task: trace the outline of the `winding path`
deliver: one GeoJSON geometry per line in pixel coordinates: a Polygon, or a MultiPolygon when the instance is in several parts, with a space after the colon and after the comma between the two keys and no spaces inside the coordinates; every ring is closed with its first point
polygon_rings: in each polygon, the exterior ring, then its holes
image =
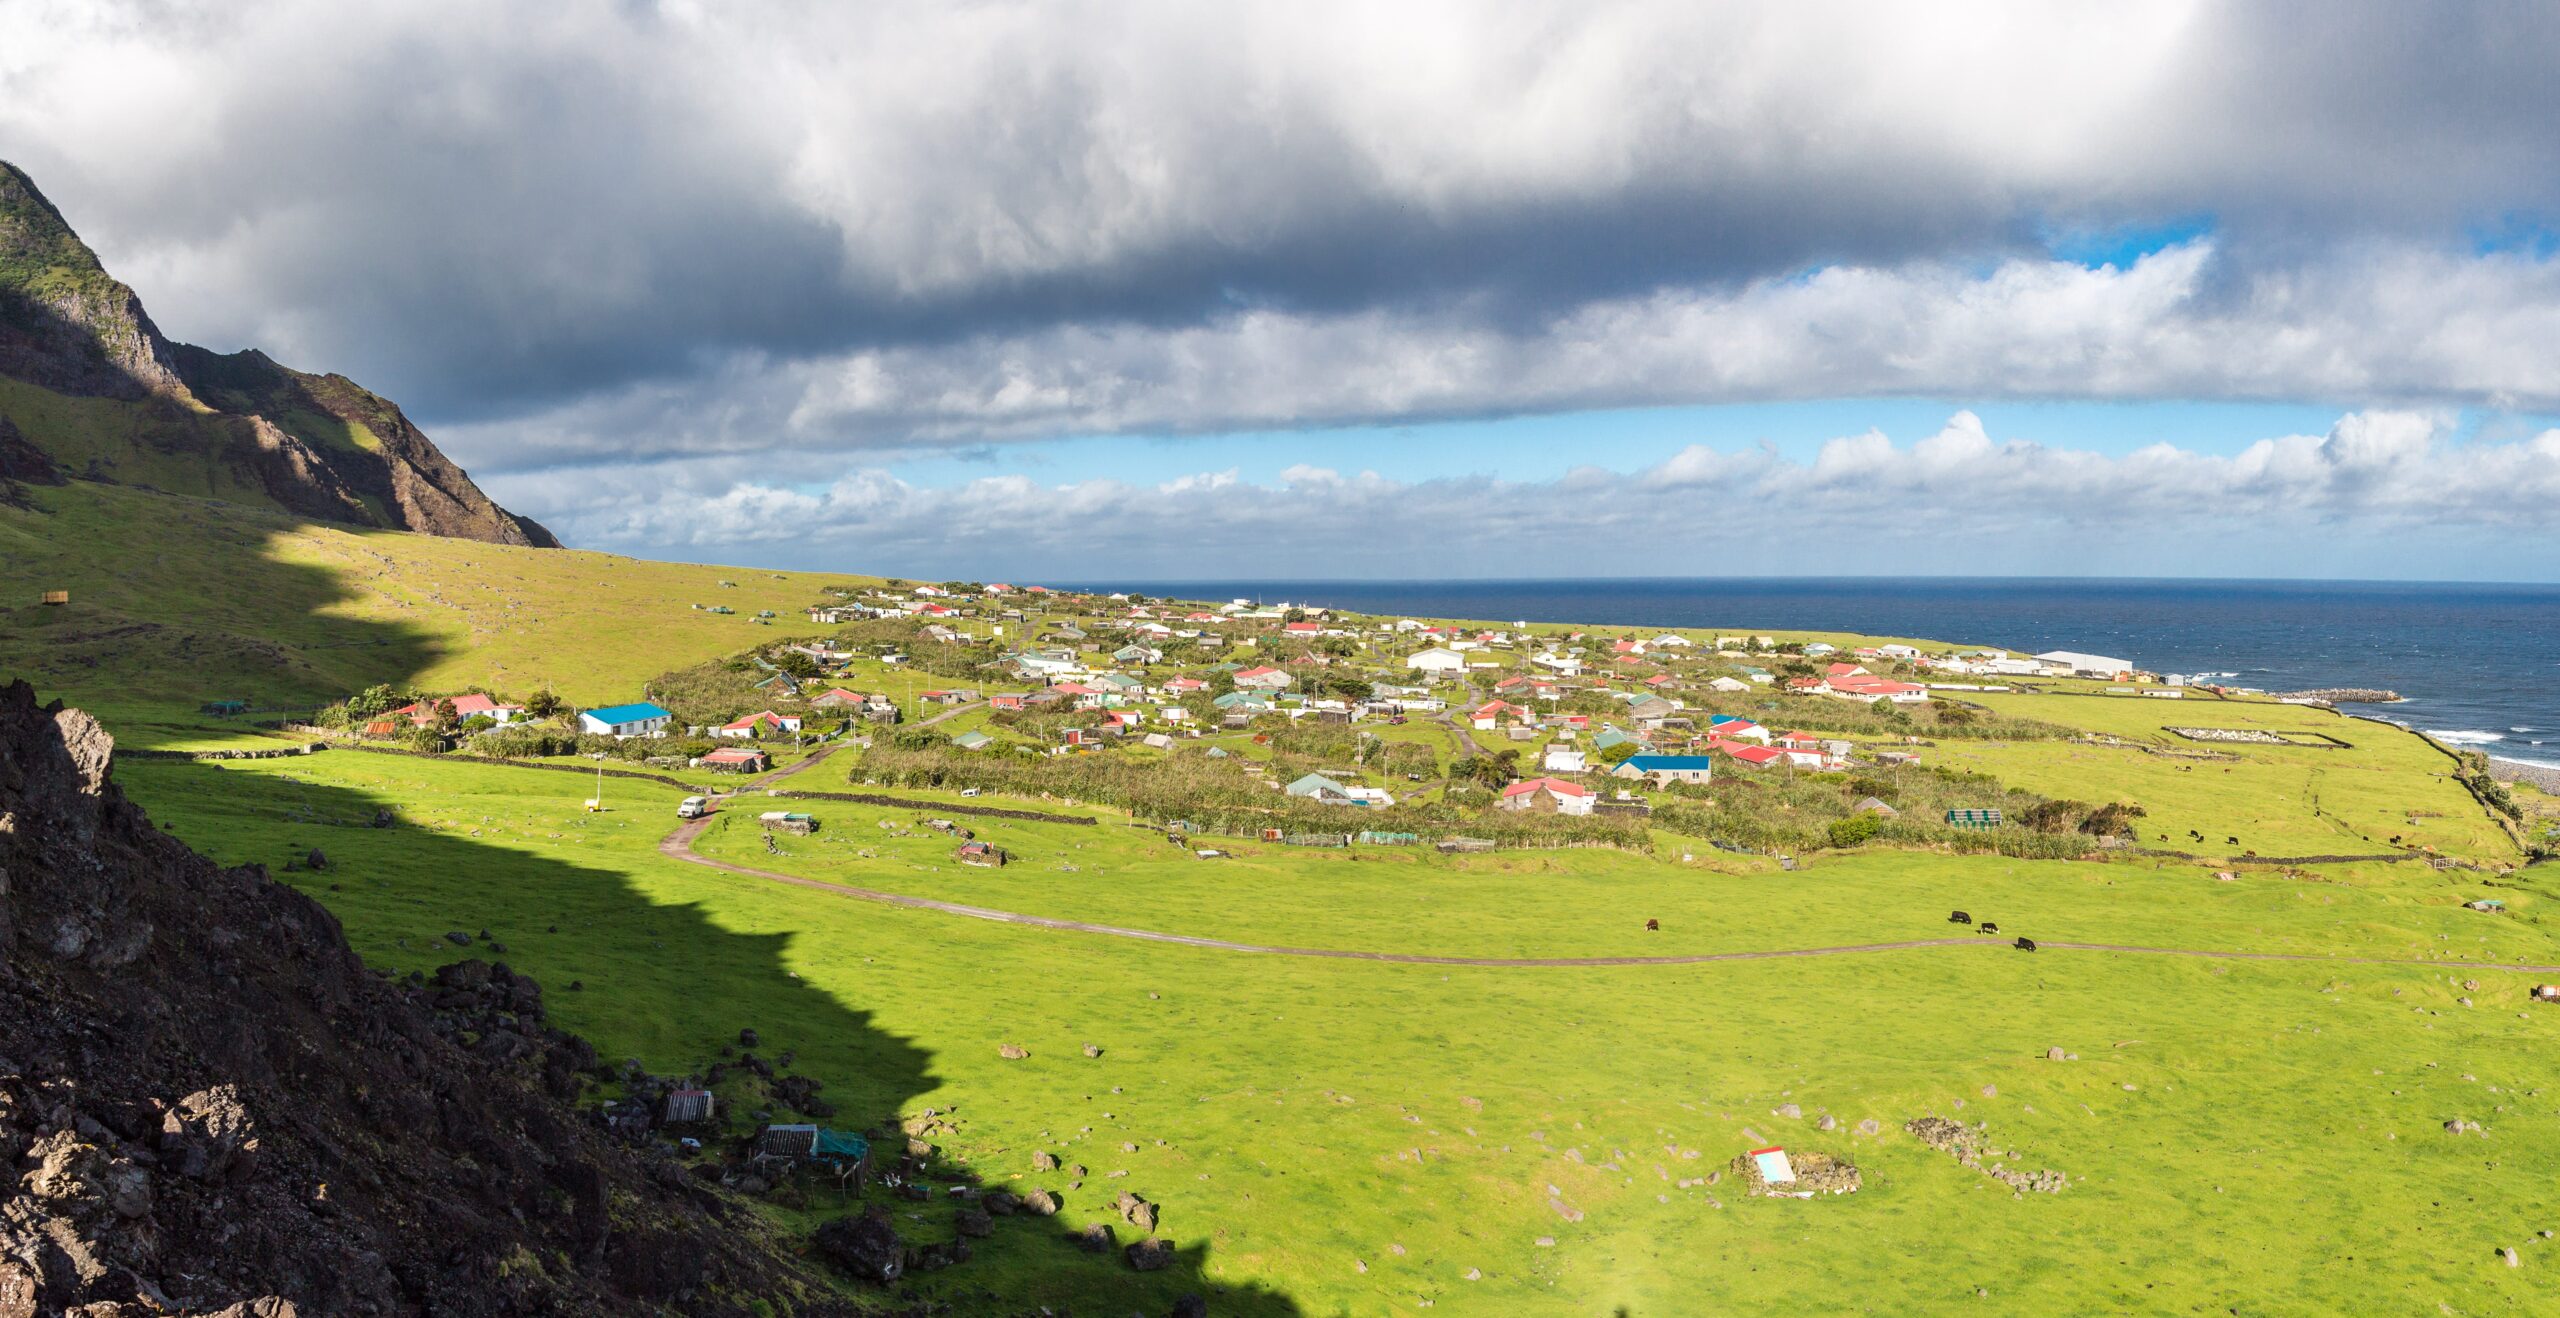
{"type": "MultiPolygon", "coordinates": [[[[1825,947],[1670,955],[1504,958],[1318,948],[1260,944],[1053,918],[859,887],[736,864],[699,855],[691,845],[713,820],[713,815],[684,822],[660,841],[658,851],[669,857],[733,874],[894,906],[1027,927],[1239,953],[1403,964],[1511,968],[1547,968],[1679,965],[1862,954],[1938,948],[2007,948],[2006,941],[1978,936],[1923,939],[1825,947]]],[[[2560,966],[2171,948],[2036,940],[2039,950],[2081,951],[2245,961],[2312,962],[2340,965],[2413,966],[2560,975],[2560,966]]],[[[718,799],[749,792],[815,765],[832,751],[832,747],[718,799]]]]}

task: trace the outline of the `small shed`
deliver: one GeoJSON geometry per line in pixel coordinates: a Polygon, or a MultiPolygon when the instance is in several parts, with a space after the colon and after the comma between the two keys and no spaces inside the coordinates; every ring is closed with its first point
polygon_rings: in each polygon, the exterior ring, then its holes
{"type": "Polygon", "coordinates": [[[962,843],[956,850],[955,857],[960,864],[989,868],[1002,867],[1009,858],[1005,851],[989,843],[981,841],[970,841],[962,843]]]}
{"type": "Polygon", "coordinates": [[[70,593],[66,590],[49,590],[41,593],[40,600],[41,605],[54,606],[67,605],[70,601],[70,593]]]}
{"type": "Polygon", "coordinates": [[[758,1134],[755,1150],[758,1155],[804,1161],[813,1155],[819,1130],[814,1123],[769,1124],[758,1134]]]}
{"type": "Polygon", "coordinates": [[[664,1100],[663,1121],[669,1125],[703,1122],[711,1119],[715,1109],[715,1098],[709,1090],[698,1088],[682,1088],[669,1091],[664,1100]]]}
{"type": "Polygon", "coordinates": [[[813,817],[805,813],[774,811],[759,814],[759,822],[767,832],[780,832],[803,836],[811,835],[816,830],[816,822],[813,817]]]}
{"type": "Polygon", "coordinates": [[[1897,819],[1900,813],[1894,807],[1877,797],[1871,795],[1862,798],[1852,806],[1852,814],[1870,814],[1882,819],[1897,819]]]}

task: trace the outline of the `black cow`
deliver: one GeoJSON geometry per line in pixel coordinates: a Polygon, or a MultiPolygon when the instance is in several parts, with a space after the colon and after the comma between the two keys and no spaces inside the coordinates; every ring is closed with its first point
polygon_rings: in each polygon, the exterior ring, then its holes
{"type": "Polygon", "coordinates": [[[1957,924],[1968,925],[1973,923],[1972,918],[1966,911],[1956,910],[1949,915],[1948,922],[1957,924]]]}
{"type": "Polygon", "coordinates": [[[1999,929],[1996,923],[1985,921],[1978,926],[1980,933],[1991,936],[1998,936],[1999,929]]]}
{"type": "Polygon", "coordinates": [[[2022,936],[2015,940],[2013,946],[2020,951],[2032,952],[2037,950],[2037,945],[2032,939],[2022,936]]]}

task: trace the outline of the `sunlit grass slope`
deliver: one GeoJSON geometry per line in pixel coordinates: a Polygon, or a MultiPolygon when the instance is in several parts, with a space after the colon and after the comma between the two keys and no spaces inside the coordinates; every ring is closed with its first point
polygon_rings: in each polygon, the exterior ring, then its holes
{"type": "MultiPolygon", "coordinates": [[[[1287,1301],[1269,1312],[1613,1313],[2344,1311],[2525,1311],[2540,1304],[2551,1177],[2560,1174],[2558,1019],[2525,1007],[2527,977],[2494,965],[2560,962],[2539,914],[2542,879],[2389,865],[2216,884],[2205,868],[1865,853],[1730,875],[1621,853],[1455,860],[1262,850],[1233,864],[1178,860],[1148,831],[970,820],[1023,858],[999,873],[961,869],[910,811],[816,801],[822,831],[771,856],[735,821],[709,847],[759,865],[1045,913],[1326,946],[1477,953],[1725,950],[1938,935],[1954,906],[2051,938],[2420,958],[2432,964],[2378,967],[1961,948],[1681,967],[1522,969],[1391,965],[1254,956],[1043,931],[883,907],[682,864],[655,852],[677,792],[616,782],[609,814],[580,813],[586,782],[560,773],[342,753],[227,767],[130,764],[124,778],[180,835],[227,858],[271,863],[325,846],[333,868],[289,878],[330,903],[370,961],[406,971],[449,958],[442,932],[487,930],[548,986],[562,1022],[664,1070],[701,1065],[743,1025],[797,1054],[849,1113],[956,1109],[947,1151],[989,1182],[1030,1184],[1036,1148],[1091,1167],[1064,1220],[1097,1221],[1122,1187],[1162,1203],[1166,1233],[1203,1254],[1198,1279],[1154,1281],[1067,1251],[1053,1222],[1004,1221],[972,1265],[916,1283],[924,1294],[1151,1313],[1197,1281],[1287,1301]],[[1754,1202],[1696,1180],[1761,1141],[1849,1156],[1868,1178],[1854,1198],[1754,1202]],[[1985,1122],[2005,1165],[2067,1172],[2066,1192],[2019,1197],[1899,1132],[1928,1112],[1985,1122]],[[2481,916],[2456,903],[2497,890],[2519,913],[2481,916]],[[412,827],[363,828],[377,802],[400,809],[412,827]]],[[[920,1240],[949,1234],[947,1207],[900,1219],[920,1240]]]]}
{"type": "Polygon", "coordinates": [[[653,675],[746,648],[775,634],[751,619],[768,608],[793,624],[825,588],[867,579],[650,562],[591,552],[525,549],[403,533],[330,527],[242,507],[103,484],[31,489],[32,509],[0,508],[0,670],[129,725],[182,722],[204,700],[246,699],[257,705],[311,705],[381,681],[438,690],[485,687],[521,694],[547,685],[576,704],[633,700],[653,675]],[[40,591],[70,590],[69,607],[38,606],[40,591]],[[695,611],[693,604],[730,606],[732,616],[695,611]]]}

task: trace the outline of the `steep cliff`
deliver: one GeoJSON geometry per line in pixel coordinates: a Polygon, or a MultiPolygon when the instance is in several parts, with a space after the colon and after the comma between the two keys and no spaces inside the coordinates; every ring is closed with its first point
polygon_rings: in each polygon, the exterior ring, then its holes
{"type": "Polygon", "coordinates": [[[517,545],[557,547],[549,531],[496,505],[392,403],[339,376],[296,372],[253,350],[224,355],[165,339],[131,289],[114,279],[23,171],[0,161],[0,417],[71,477],[150,486],[170,492],[261,503],[328,521],[517,545]]]}

